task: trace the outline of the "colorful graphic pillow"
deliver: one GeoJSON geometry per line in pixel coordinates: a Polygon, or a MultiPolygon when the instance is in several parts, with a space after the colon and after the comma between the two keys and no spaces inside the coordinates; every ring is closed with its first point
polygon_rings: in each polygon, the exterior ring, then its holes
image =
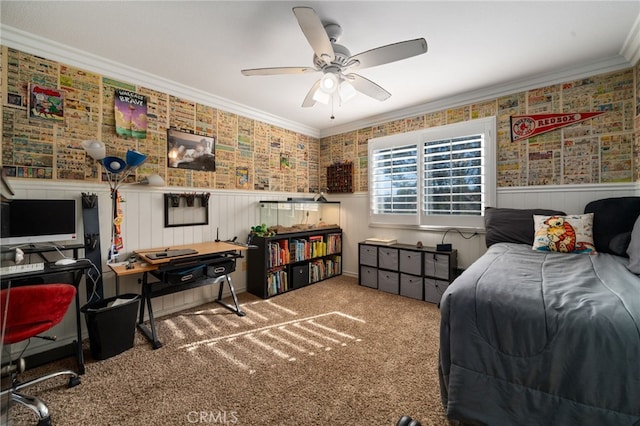
{"type": "Polygon", "coordinates": [[[534,225],[535,233],[533,245],[533,250],[569,253],[585,253],[594,254],[596,251],[593,241],[593,213],[578,215],[558,215],[550,216],[534,215],[534,225]]]}

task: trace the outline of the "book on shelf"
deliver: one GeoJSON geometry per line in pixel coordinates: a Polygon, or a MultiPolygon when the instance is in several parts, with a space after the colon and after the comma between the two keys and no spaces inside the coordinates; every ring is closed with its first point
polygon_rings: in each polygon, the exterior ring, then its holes
{"type": "Polygon", "coordinates": [[[371,244],[388,245],[392,245],[397,243],[396,239],[375,238],[367,238],[364,243],[371,244]]]}

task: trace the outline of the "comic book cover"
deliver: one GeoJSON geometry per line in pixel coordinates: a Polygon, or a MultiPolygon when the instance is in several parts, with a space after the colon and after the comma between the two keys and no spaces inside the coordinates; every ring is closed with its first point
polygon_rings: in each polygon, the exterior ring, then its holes
{"type": "Polygon", "coordinates": [[[29,118],[33,118],[49,120],[57,122],[63,122],[64,118],[63,109],[63,92],[57,89],[45,87],[30,83],[29,88],[28,104],[29,118]]]}

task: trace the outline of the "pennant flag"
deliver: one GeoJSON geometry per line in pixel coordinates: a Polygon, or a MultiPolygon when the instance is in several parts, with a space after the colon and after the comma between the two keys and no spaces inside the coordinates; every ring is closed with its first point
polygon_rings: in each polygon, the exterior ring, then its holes
{"type": "Polygon", "coordinates": [[[527,115],[511,116],[511,141],[513,142],[529,138],[536,135],[583,121],[605,113],[606,111],[600,112],[566,113],[535,114],[527,115]]]}

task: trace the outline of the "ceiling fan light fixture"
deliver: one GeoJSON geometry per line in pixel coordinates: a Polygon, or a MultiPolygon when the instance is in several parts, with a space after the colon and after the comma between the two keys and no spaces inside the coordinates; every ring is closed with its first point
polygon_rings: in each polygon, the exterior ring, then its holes
{"type": "Polygon", "coordinates": [[[331,94],[325,92],[319,88],[318,88],[313,95],[313,100],[320,103],[325,104],[325,105],[329,103],[331,96],[331,94]]]}
{"type": "Polygon", "coordinates": [[[340,98],[343,103],[347,102],[356,96],[357,92],[353,85],[345,80],[343,80],[338,89],[338,91],[340,98]]]}
{"type": "Polygon", "coordinates": [[[326,72],[321,79],[320,85],[319,89],[327,94],[333,94],[337,90],[339,83],[339,78],[335,73],[331,72],[326,72]]]}

